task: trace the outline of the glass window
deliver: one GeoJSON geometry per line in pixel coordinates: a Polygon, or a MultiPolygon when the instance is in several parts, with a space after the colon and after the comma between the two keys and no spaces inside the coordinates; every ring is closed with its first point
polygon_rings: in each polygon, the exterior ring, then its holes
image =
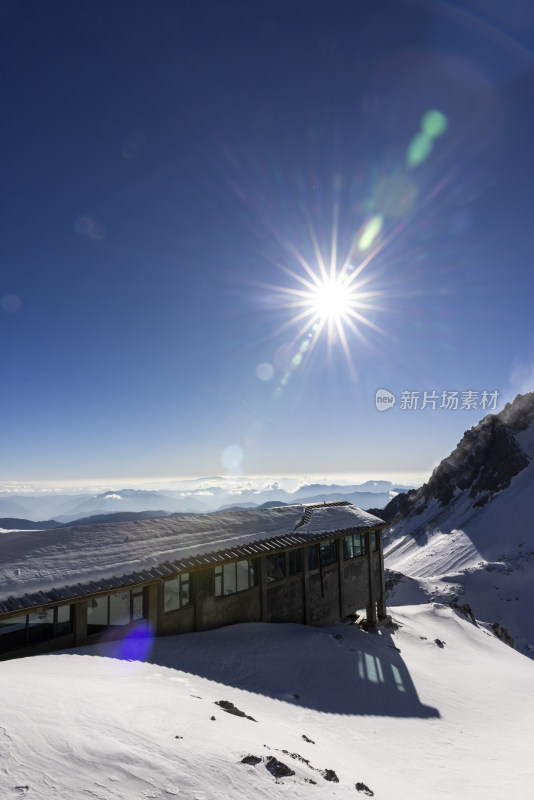
{"type": "Polygon", "coordinates": [[[10,619],[4,622],[0,622],[0,652],[4,652],[51,640],[68,634],[72,632],[72,621],[71,606],[61,606],[10,619]]]}
{"type": "Polygon", "coordinates": [[[144,618],[144,590],[142,588],[132,591],[132,618],[134,621],[139,620],[144,618]]]}
{"type": "Polygon", "coordinates": [[[96,634],[106,630],[108,626],[109,614],[109,596],[93,598],[88,601],[87,612],[87,631],[88,635],[96,634]]]}
{"type": "Polygon", "coordinates": [[[176,578],[164,582],[163,587],[163,604],[165,613],[179,609],[180,607],[179,580],[176,578]]]}
{"type": "Polygon", "coordinates": [[[237,592],[246,590],[257,585],[258,581],[257,574],[257,559],[244,559],[231,564],[219,565],[214,568],[215,587],[214,585],[215,596],[219,597],[237,592]]]}
{"type": "Polygon", "coordinates": [[[164,582],[164,612],[174,611],[190,605],[190,573],[182,573],[176,578],[164,582]]]}
{"type": "Polygon", "coordinates": [[[248,561],[245,560],[236,562],[236,569],[237,581],[236,579],[237,587],[237,591],[240,591],[248,589],[250,585],[249,569],[249,565],[248,561]]]}
{"type": "Polygon", "coordinates": [[[33,644],[52,639],[54,635],[54,609],[50,608],[45,611],[35,613],[28,615],[28,643],[33,644]]]}
{"type": "Polygon", "coordinates": [[[236,575],[236,563],[223,565],[223,574],[224,594],[227,595],[236,592],[237,588],[236,575]]]}
{"type": "Polygon", "coordinates": [[[343,554],[344,560],[355,558],[364,555],[366,551],[365,548],[365,534],[353,534],[348,536],[344,537],[343,544],[343,554]]]}
{"type": "Polygon", "coordinates": [[[222,596],[223,592],[222,579],[222,566],[215,566],[215,596],[222,596]]]}
{"type": "Polygon", "coordinates": [[[337,555],[336,540],[331,540],[320,543],[320,557],[322,566],[327,566],[333,564],[337,562],[337,555]]]}
{"type": "Polygon", "coordinates": [[[109,624],[112,626],[121,626],[128,625],[131,619],[130,610],[130,605],[131,591],[123,591],[123,592],[112,594],[109,599],[109,624]]]}
{"type": "Polygon", "coordinates": [[[273,582],[283,580],[286,576],[285,553],[273,553],[265,557],[266,565],[266,578],[267,582],[273,582]]]}
{"type": "Polygon", "coordinates": [[[190,605],[190,584],[189,573],[180,576],[180,605],[182,608],[190,605]]]}
{"type": "Polygon", "coordinates": [[[302,573],[302,555],[304,549],[300,548],[295,550],[290,550],[288,554],[289,566],[289,576],[293,576],[302,573]]]}
{"type": "Polygon", "coordinates": [[[60,637],[68,634],[72,632],[72,606],[60,606],[55,609],[56,613],[55,636],[60,637]]]}
{"type": "Polygon", "coordinates": [[[127,590],[109,595],[90,599],[87,604],[87,635],[92,635],[100,633],[111,627],[117,627],[129,625],[132,620],[142,619],[144,615],[143,589],[139,588],[131,591],[127,590]]]}
{"type": "Polygon", "coordinates": [[[308,547],[308,567],[310,571],[317,569],[319,565],[318,554],[318,544],[313,544],[308,547]]]}
{"type": "Polygon", "coordinates": [[[371,535],[371,548],[373,552],[375,552],[379,550],[380,533],[378,532],[372,532],[371,535]]]}
{"type": "Polygon", "coordinates": [[[26,646],[26,637],[27,617],[25,615],[0,622],[0,652],[5,652],[26,646]]]}

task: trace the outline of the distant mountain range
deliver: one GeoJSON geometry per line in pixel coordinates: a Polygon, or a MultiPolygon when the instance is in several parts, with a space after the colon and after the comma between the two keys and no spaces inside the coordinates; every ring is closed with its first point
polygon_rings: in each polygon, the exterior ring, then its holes
{"type": "Polygon", "coordinates": [[[368,481],[362,484],[343,485],[333,484],[305,484],[292,493],[278,487],[261,490],[246,488],[235,490],[205,483],[202,489],[193,488],[189,491],[149,491],[124,488],[95,495],[82,494],[76,495],[0,495],[0,526],[6,528],[1,519],[24,520],[36,527],[32,520],[46,519],[49,523],[64,524],[70,523],[87,524],[120,519],[115,515],[130,514],[141,514],[143,519],[171,514],[194,514],[239,508],[250,508],[299,503],[319,502],[344,499],[364,508],[371,506],[382,509],[398,492],[402,492],[411,487],[397,485],[387,481],[368,481]]]}
{"type": "Polygon", "coordinates": [[[454,451],[440,463],[427,483],[417,490],[397,495],[380,513],[394,525],[386,536],[385,562],[388,569],[389,601],[395,605],[444,600],[461,609],[469,618],[489,625],[514,641],[517,648],[528,656],[534,657],[534,526],[534,393],[518,396],[497,415],[490,414],[466,433],[454,451]]]}

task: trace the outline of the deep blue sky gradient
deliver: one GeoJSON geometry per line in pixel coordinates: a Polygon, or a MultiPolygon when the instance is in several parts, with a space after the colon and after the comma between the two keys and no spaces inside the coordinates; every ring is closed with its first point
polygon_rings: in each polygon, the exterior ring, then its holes
{"type": "Polygon", "coordinates": [[[528,3],[468,2],[247,2],[224,0],[90,3],[19,1],[0,5],[1,129],[0,335],[2,372],[0,481],[13,481],[219,474],[229,468],[247,474],[329,473],[426,473],[450,450],[483,411],[375,411],[374,390],[499,390],[501,403],[533,385],[534,339],[532,327],[534,138],[534,12],[528,3]],[[362,326],[364,340],[348,335],[354,375],[338,341],[329,350],[324,335],[281,387],[282,376],[301,341],[273,286],[297,286],[277,264],[299,271],[295,250],[314,266],[310,223],[327,257],[335,205],[339,207],[339,246],[341,257],[370,214],[383,215],[382,249],[364,270],[379,307],[366,314],[383,332],[362,326]],[[406,152],[425,111],[443,112],[449,125],[426,160],[410,168],[406,152]],[[220,460],[227,446],[239,446],[243,460],[232,467],[220,460]],[[272,381],[259,381],[255,368],[265,361],[275,367],[272,381]]]}

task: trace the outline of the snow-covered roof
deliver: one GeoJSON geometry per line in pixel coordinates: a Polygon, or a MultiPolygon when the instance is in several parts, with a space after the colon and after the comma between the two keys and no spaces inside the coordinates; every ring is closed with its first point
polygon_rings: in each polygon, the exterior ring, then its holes
{"type": "Polygon", "coordinates": [[[303,523],[298,528],[299,532],[311,534],[335,533],[347,530],[363,530],[367,528],[372,528],[384,523],[384,521],[356,506],[346,504],[337,506],[319,505],[308,506],[303,523]]]}
{"type": "Polygon", "coordinates": [[[359,530],[384,525],[383,521],[350,504],[304,506],[300,505],[209,514],[69,527],[45,531],[19,531],[0,534],[0,613],[42,605],[166,577],[185,569],[240,558],[252,557],[276,548],[295,546],[328,534],[359,530]]]}

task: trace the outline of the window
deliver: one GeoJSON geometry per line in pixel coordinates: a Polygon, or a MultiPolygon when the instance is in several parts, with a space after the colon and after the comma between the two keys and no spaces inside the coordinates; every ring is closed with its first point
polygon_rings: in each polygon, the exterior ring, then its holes
{"type": "Polygon", "coordinates": [[[310,572],[317,569],[319,564],[318,555],[318,544],[313,544],[308,547],[308,567],[310,572]]]}
{"type": "Polygon", "coordinates": [[[14,618],[12,618],[0,624],[0,652],[6,652],[27,646],[27,615],[14,618]]]}
{"type": "Polygon", "coordinates": [[[293,576],[301,573],[303,568],[303,561],[302,557],[303,551],[303,547],[295,550],[291,550],[288,552],[289,566],[289,576],[293,576]]]}
{"type": "Polygon", "coordinates": [[[165,613],[181,609],[191,605],[192,601],[191,598],[190,573],[186,572],[180,574],[177,578],[165,581],[163,585],[163,609],[165,613]]]}
{"type": "Polygon", "coordinates": [[[266,567],[266,578],[267,582],[273,582],[283,580],[286,576],[286,558],[285,551],[281,553],[274,553],[265,557],[266,567]]]}
{"type": "Polygon", "coordinates": [[[365,534],[353,534],[344,537],[343,544],[343,556],[344,560],[348,560],[354,558],[365,555],[366,551],[365,546],[365,534]]]}
{"type": "Polygon", "coordinates": [[[320,543],[320,562],[322,567],[327,566],[333,564],[337,562],[337,552],[336,541],[337,540],[333,539],[320,543]]]}
{"type": "Polygon", "coordinates": [[[217,597],[224,596],[249,589],[257,585],[258,580],[256,559],[245,559],[229,564],[219,565],[214,568],[214,573],[215,583],[214,592],[217,597]]]}
{"type": "Polygon", "coordinates": [[[110,628],[115,628],[128,625],[133,621],[144,618],[144,593],[142,587],[136,589],[123,591],[109,595],[92,598],[87,605],[87,632],[89,636],[101,633],[110,628]]]}
{"type": "Polygon", "coordinates": [[[72,606],[62,606],[60,607],[53,607],[40,612],[36,612],[9,619],[0,623],[0,652],[7,652],[67,635],[72,632],[72,606]]]}
{"type": "Polygon", "coordinates": [[[374,553],[380,549],[380,533],[378,532],[373,531],[371,534],[371,549],[374,553]]]}
{"type": "Polygon", "coordinates": [[[28,644],[36,644],[40,642],[49,640],[54,637],[54,621],[55,609],[51,609],[38,613],[28,614],[28,628],[27,632],[28,638],[28,644]]]}

